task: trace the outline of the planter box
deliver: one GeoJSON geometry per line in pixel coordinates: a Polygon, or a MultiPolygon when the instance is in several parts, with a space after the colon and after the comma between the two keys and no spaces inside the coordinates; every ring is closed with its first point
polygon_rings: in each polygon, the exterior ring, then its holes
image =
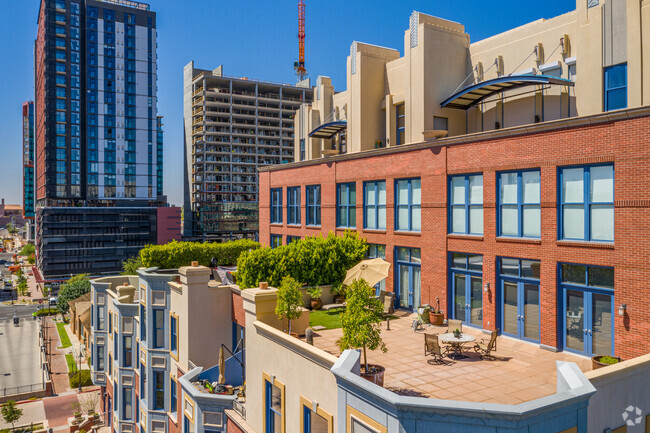
{"type": "MultiPolygon", "coordinates": [[[[331,293],[331,285],[326,285],[324,286],[318,286],[322,289],[321,300],[324,305],[333,303],[333,297],[331,293]]],[[[305,286],[300,288],[303,300],[303,308],[311,308],[311,297],[307,291],[307,286],[305,286]]]]}
{"type": "Polygon", "coordinates": [[[433,325],[439,326],[443,325],[444,321],[444,314],[442,313],[430,313],[430,323],[433,325]]]}

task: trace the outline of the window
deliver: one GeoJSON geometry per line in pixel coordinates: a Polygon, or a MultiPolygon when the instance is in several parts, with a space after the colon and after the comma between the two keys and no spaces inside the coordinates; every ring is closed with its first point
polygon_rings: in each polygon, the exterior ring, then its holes
{"type": "MultiPolygon", "coordinates": [[[[147,330],[146,309],[145,305],[140,304],[140,339],[142,342],[146,342],[147,330]]],[[[141,296],[141,300],[143,299],[141,296]]]]}
{"type": "Polygon", "coordinates": [[[441,130],[448,131],[448,118],[444,117],[442,117],[434,116],[434,126],[433,130],[441,130]]]}
{"type": "Polygon", "coordinates": [[[396,106],[396,137],[397,141],[396,145],[400,145],[405,143],[405,104],[403,103],[396,106]]]}
{"type": "Polygon", "coordinates": [[[154,348],[164,348],[164,309],[153,309],[154,319],[154,348]]]}
{"type": "Polygon", "coordinates": [[[154,409],[164,409],[164,386],[165,380],[164,382],[165,371],[154,371],[154,382],[155,396],[154,409]]]}
{"type": "Polygon", "coordinates": [[[170,378],[170,412],[174,414],[177,412],[177,385],[176,381],[172,378],[170,378]]]}
{"type": "Polygon", "coordinates": [[[123,419],[128,420],[132,420],[133,404],[133,399],[132,388],[123,388],[123,419]]]}
{"type": "Polygon", "coordinates": [[[281,433],[283,421],[282,418],[282,413],[283,393],[281,389],[270,381],[265,379],[265,433],[281,433]]]}
{"type": "Polygon", "coordinates": [[[483,175],[465,175],[450,177],[449,188],[450,188],[449,229],[449,233],[470,234],[483,235],[483,175]]]}
{"type": "Polygon", "coordinates": [[[313,226],[320,226],[321,222],[321,192],[320,185],[306,186],[306,224],[313,226]]]}
{"type": "Polygon", "coordinates": [[[592,266],[571,264],[561,264],[561,279],[562,283],[601,288],[608,289],[614,289],[614,268],[592,266]]]}
{"type": "Polygon", "coordinates": [[[396,205],[395,214],[395,230],[402,231],[421,231],[421,182],[419,178],[395,180],[395,201],[396,205]]]}
{"type": "Polygon", "coordinates": [[[342,184],[337,184],[337,227],[356,228],[356,188],[355,183],[344,183],[342,184]]]}
{"type": "Polygon", "coordinates": [[[450,253],[450,278],[449,296],[452,303],[450,314],[451,318],[462,321],[466,324],[481,327],[483,326],[483,298],[482,275],[483,255],[460,253],[450,253]]]}
{"type": "Polygon", "coordinates": [[[105,359],[104,346],[97,346],[97,370],[100,371],[104,371],[105,367],[105,359]]]}
{"type": "Polygon", "coordinates": [[[386,228],[386,181],[371,181],[364,183],[364,229],[385,230],[386,228]]]}
{"type": "Polygon", "coordinates": [[[282,235],[272,234],[271,235],[270,240],[270,244],[271,248],[276,248],[282,245],[282,235]]]}
{"type": "Polygon", "coordinates": [[[130,336],[124,336],[124,356],[123,363],[124,367],[131,367],[132,365],[132,351],[133,353],[132,337],[130,336]]]}
{"type": "Polygon", "coordinates": [[[541,179],[539,170],[525,171],[501,173],[498,175],[499,191],[498,236],[526,237],[540,237],[541,227],[541,213],[540,209],[541,179]]]}
{"type": "Polygon", "coordinates": [[[621,64],[612,66],[604,69],[604,101],[605,111],[627,108],[627,66],[626,62],[621,64]]]}
{"type": "MultiPolygon", "coordinates": [[[[315,412],[308,405],[303,405],[303,424],[302,433],[323,433],[328,432],[330,426],[328,420],[319,414],[315,412]]],[[[319,412],[323,411],[319,407],[319,412]]]]}
{"type": "Polygon", "coordinates": [[[177,319],[174,315],[170,315],[170,351],[177,355],[178,353],[178,340],[177,319]]]}
{"type": "Polygon", "coordinates": [[[140,398],[142,399],[146,399],[147,391],[146,389],[147,381],[146,367],[144,364],[140,363],[140,398]]]}
{"type": "Polygon", "coordinates": [[[560,180],[561,184],[560,199],[561,203],[559,233],[561,239],[592,241],[614,241],[614,168],[612,164],[595,166],[564,168],[560,169],[560,180]]]}
{"type": "Polygon", "coordinates": [[[104,330],[105,324],[105,311],[103,307],[99,306],[97,308],[98,326],[98,330],[104,330]]]}
{"type": "Polygon", "coordinates": [[[282,224],[282,188],[272,188],[271,191],[271,223],[282,224]]]}
{"type": "Polygon", "coordinates": [[[108,329],[109,333],[111,332],[113,327],[112,326],[112,321],[113,317],[112,313],[109,313],[108,322],[108,329]]]}
{"type": "Polygon", "coordinates": [[[287,224],[292,225],[301,225],[301,206],[300,187],[287,187],[287,224]]]}
{"type": "Polygon", "coordinates": [[[293,242],[298,241],[302,238],[299,236],[293,236],[287,235],[287,245],[293,242]]]}
{"type": "MultiPolygon", "coordinates": [[[[366,252],[366,258],[369,259],[376,258],[380,258],[385,259],[386,246],[378,244],[368,244],[368,249],[366,252]]],[[[385,279],[384,279],[375,285],[376,292],[378,295],[380,291],[385,290],[385,279]]]]}

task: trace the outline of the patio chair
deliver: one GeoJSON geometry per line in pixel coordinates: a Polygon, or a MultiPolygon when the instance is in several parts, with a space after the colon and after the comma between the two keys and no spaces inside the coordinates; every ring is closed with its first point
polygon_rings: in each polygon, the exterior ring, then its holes
{"type": "Polygon", "coordinates": [[[494,358],[491,352],[497,350],[497,341],[498,329],[492,331],[489,341],[484,338],[481,342],[477,342],[474,347],[474,350],[481,355],[481,358],[494,358]]]}
{"type": "Polygon", "coordinates": [[[387,302],[386,304],[387,299],[390,301],[389,306],[390,311],[384,313],[389,314],[393,314],[394,312],[394,307],[395,293],[393,292],[389,292],[382,290],[379,295],[379,299],[384,306],[386,311],[387,302]]]}
{"type": "Polygon", "coordinates": [[[430,334],[424,333],[425,341],[424,350],[425,356],[432,355],[432,362],[439,363],[445,363],[443,359],[447,351],[442,349],[438,341],[438,336],[435,334],[430,334]]]}
{"type": "Polygon", "coordinates": [[[447,332],[450,333],[454,332],[457,329],[461,331],[462,333],[462,320],[448,319],[448,328],[447,332]]]}

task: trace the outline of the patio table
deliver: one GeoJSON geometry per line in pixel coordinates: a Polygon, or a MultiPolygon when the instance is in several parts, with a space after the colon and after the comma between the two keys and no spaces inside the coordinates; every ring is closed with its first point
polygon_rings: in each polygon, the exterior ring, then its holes
{"type": "Polygon", "coordinates": [[[468,334],[461,334],[459,338],[456,338],[453,333],[445,333],[438,336],[439,340],[443,343],[449,344],[452,352],[449,357],[453,359],[463,359],[468,357],[462,354],[462,348],[463,344],[468,343],[473,343],[476,339],[475,337],[468,334]]]}

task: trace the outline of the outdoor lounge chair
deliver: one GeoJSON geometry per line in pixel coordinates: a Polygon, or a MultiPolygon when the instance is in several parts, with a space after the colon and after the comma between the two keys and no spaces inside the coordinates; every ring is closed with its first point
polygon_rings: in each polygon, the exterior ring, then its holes
{"type": "Polygon", "coordinates": [[[393,292],[389,292],[382,290],[381,290],[379,295],[379,299],[384,307],[386,307],[386,299],[389,299],[390,303],[389,302],[390,309],[391,310],[387,312],[385,311],[386,314],[393,314],[394,312],[394,307],[395,293],[393,292]]]}
{"type": "Polygon", "coordinates": [[[435,334],[430,334],[424,333],[425,340],[424,349],[425,356],[432,355],[432,362],[439,363],[445,363],[443,359],[445,355],[446,351],[442,349],[438,341],[438,336],[435,334]]]}
{"type": "Polygon", "coordinates": [[[460,320],[449,319],[448,322],[448,328],[447,332],[449,333],[453,333],[456,329],[460,330],[462,333],[462,321],[460,320]]]}
{"type": "Polygon", "coordinates": [[[492,351],[496,351],[496,347],[498,330],[497,328],[496,330],[492,331],[489,341],[484,338],[481,342],[477,342],[474,347],[474,350],[481,355],[481,358],[494,358],[491,354],[492,351]]]}

